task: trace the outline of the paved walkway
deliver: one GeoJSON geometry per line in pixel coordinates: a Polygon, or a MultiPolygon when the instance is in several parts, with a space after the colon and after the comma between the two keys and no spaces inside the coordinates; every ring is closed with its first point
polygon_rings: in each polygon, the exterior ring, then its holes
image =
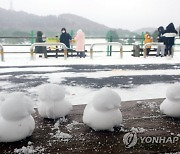
{"type": "Polygon", "coordinates": [[[100,88],[105,87],[128,88],[132,88],[135,86],[148,84],[159,83],[169,83],[180,82],[180,74],[178,74],[180,71],[180,64],[144,64],[142,65],[78,65],[44,66],[38,66],[6,67],[0,67],[1,68],[6,70],[13,69],[17,71],[0,72],[0,82],[10,82],[11,86],[7,87],[0,87],[0,90],[5,91],[16,91],[18,87],[18,89],[25,92],[27,88],[35,87],[44,83],[48,83],[48,75],[52,73],[58,74],[58,76],[62,78],[61,83],[63,85],[76,86],[81,86],[91,88],[100,88]],[[128,75],[123,75],[122,76],[123,72],[128,72],[132,73],[134,71],[144,71],[144,75],[138,74],[128,75]],[[108,77],[93,78],[97,75],[102,74],[102,72],[108,73],[108,77]],[[83,75],[86,73],[95,73],[94,77],[83,75]],[[154,70],[159,71],[159,75],[158,73],[154,74],[153,73],[148,75],[149,72],[154,70]],[[168,74],[171,69],[177,73],[173,75],[172,74],[168,74]],[[69,73],[73,75],[71,76],[65,76],[64,73],[69,73]],[[168,73],[166,75],[165,73],[161,74],[162,69],[168,73]],[[77,74],[74,77],[73,74],[77,74]],[[15,85],[14,88],[12,85],[15,85]]]}

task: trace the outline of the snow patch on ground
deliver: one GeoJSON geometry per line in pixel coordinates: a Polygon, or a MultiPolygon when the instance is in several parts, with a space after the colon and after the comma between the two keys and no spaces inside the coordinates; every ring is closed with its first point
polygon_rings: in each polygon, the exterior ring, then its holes
{"type": "Polygon", "coordinates": [[[42,153],[46,150],[41,146],[36,146],[38,147],[34,146],[33,142],[31,142],[29,141],[27,146],[23,146],[22,148],[16,149],[18,148],[14,149],[14,153],[21,154],[31,154],[38,153],[42,153]]]}

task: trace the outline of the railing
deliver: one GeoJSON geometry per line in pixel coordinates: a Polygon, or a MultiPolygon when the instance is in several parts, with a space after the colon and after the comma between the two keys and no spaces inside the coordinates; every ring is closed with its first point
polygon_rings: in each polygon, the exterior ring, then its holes
{"type": "Polygon", "coordinates": [[[1,61],[4,61],[4,52],[3,47],[4,46],[0,45],[0,51],[1,57],[1,61]]]}
{"type": "Polygon", "coordinates": [[[119,49],[120,53],[120,58],[123,58],[123,51],[122,44],[118,42],[108,42],[106,43],[97,43],[91,44],[90,51],[90,57],[92,60],[93,56],[93,47],[99,45],[97,46],[104,45],[113,45],[120,46],[120,51],[119,49]]]}
{"type": "Polygon", "coordinates": [[[35,43],[31,45],[30,49],[31,59],[34,59],[34,50],[33,50],[35,46],[47,46],[45,47],[50,46],[62,46],[62,47],[64,50],[64,58],[67,59],[67,48],[65,44],[63,43],[35,43]]]}

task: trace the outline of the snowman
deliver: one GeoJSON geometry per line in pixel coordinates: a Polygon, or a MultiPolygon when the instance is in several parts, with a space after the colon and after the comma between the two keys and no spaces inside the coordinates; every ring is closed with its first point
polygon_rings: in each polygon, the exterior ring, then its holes
{"type": "Polygon", "coordinates": [[[167,89],[166,94],[166,98],[160,105],[160,110],[162,113],[168,115],[166,116],[175,117],[180,117],[180,84],[175,84],[171,86],[167,89]]]}
{"type": "Polygon", "coordinates": [[[90,127],[96,131],[101,130],[107,130],[112,131],[114,130],[113,127],[117,127],[121,125],[122,121],[122,115],[120,110],[121,100],[120,96],[115,92],[108,88],[103,88],[99,90],[90,103],[88,103],[85,108],[83,115],[83,122],[90,127]]]}
{"type": "Polygon", "coordinates": [[[38,111],[41,117],[46,118],[55,119],[57,118],[66,116],[70,112],[72,108],[72,104],[66,100],[65,99],[65,92],[66,94],[64,87],[61,86],[56,84],[44,84],[39,87],[39,94],[38,92],[39,98],[38,111]]]}
{"type": "Polygon", "coordinates": [[[20,92],[16,92],[5,96],[7,97],[2,99],[1,98],[0,109],[0,142],[13,142],[18,141],[24,139],[29,136],[31,136],[35,128],[35,123],[34,118],[30,115],[34,113],[35,113],[33,106],[35,106],[34,105],[30,98],[29,98],[22,93],[20,92]]]}

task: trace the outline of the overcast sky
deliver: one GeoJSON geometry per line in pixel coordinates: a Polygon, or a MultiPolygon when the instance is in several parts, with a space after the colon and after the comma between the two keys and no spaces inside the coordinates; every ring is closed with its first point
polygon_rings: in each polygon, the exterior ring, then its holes
{"type": "Polygon", "coordinates": [[[57,15],[65,13],[70,13],[78,15],[113,28],[119,28],[131,30],[136,30],[140,28],[148,27],[152,27],[167,26],[171,22],[175,23],[175,27],[180,27],[180,0],[0,0],[0,8],[10,9],[10,1],[12,1],[12,9],[16,11],[23,11],[34,14],[43,16],[48,15],[57,15]]]}

